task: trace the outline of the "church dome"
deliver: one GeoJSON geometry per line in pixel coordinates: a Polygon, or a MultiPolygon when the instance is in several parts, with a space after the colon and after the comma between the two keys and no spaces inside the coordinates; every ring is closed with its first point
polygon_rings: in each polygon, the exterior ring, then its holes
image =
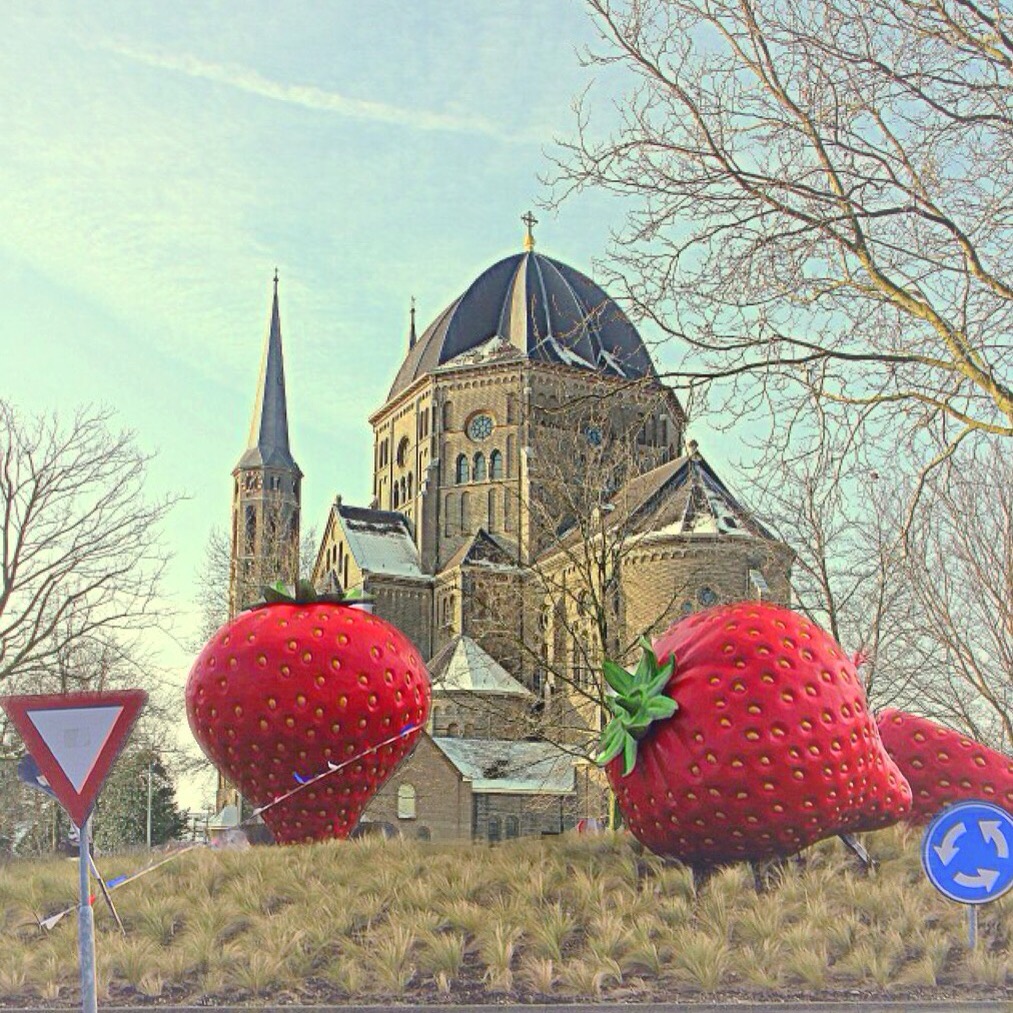
{"type": "Polygon", "coordinates": [[[629,379],[656,376],[654,366],[638,332],[618,305],[586,275],[563,263],[530,251],[507,257],[486,270],[429,327],[410,348],[388,395],[392,398],[418,378],[456,360],[462,364],[521,356],[536,360],[587,369],[629,379]]]}

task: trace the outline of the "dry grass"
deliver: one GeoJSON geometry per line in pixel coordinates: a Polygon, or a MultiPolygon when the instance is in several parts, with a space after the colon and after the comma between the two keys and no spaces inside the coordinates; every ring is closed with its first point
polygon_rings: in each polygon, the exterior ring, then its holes
{"type": "MultiPolygon", "coordinates": [[[[564,995],[593,999],[622,990],[623,998],[713,993],[834,992],[874,988],[894,995],[934,989],[1012,989],[1013,894],[979,911],[979,950],[967,952],[965,913],[933,892],[918,868],[918,833],[896,828],[866,839],[882,864],[876,876],[862,876],[836,841],[825,842],[770,874],[767,892],[757,894],[747,867],[721,870],[696,894],[688,869],[639,852],[624,834],[517,841],[491,850],[373,839],[241,852],[194,851],[113,895],[128,931],[122,938],[101,903],[96,905],[100,987],[111,1002],[162,1002],[290,994],[305,1001],[396,998],[415,1002],[433,998],[564,995]]],[[[76,993],[76,919],[69,915],[49,934],[38,928],[38,920],[73,903],[76,887],[75,863],[57,861],[0,865],[0,996],[71,1003],[76,993]]],[[[144,855],[105,859],[103,870],[108,877],[143,866],[144,855]]]]}

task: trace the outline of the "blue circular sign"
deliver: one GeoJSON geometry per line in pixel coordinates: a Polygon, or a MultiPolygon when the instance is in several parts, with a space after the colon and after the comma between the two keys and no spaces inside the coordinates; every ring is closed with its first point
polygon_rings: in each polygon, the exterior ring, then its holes
{"type": "Polygon", "coordinates": [[[1013,887],[1013,815],[996,805],[985,802],[965,802],[951,806],[938,815],[926,829],[922,843],[921,855],[923,867],[931,883],[946,897],[964,904],[982,904],[996,900],[1013,887]]]}

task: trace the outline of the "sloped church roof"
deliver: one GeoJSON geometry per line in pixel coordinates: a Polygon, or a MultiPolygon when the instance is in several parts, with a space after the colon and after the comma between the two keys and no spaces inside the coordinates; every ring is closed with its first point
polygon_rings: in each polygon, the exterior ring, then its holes
{"type": "Polygon", "coordinates": [[[619,306],[593,281],[575,268],[529,250],[503,259],[482,273],[429,327],[411,346],[388,395],[393,397],[423,375],[470,353],[492,360],[508,357],[523,357],[582,368],[631,379],[657,375],[640,335],[619,306]]]}

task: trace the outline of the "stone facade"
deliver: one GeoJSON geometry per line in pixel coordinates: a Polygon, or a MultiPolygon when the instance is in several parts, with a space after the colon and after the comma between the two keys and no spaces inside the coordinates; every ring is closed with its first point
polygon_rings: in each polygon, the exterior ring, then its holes
{"type": "Polygon", "coordinates": [[[553,764],[523,743],[543,738],[588,751],[602,724],[600,667],[603,656],[629,660],[639,636],[660,630],[684,613],[721,601],[758,597],[788,602],[791,554],[739,503],[685,436],[686,418],[674,392],[659,381],[640,337],[618,307],[584,275],[529,251],[490,268],[417,339],[412,328],[406,357],[386,401],[373,415],[372,503],[364,508],[334,500],[311,574],[315,584],[362,590],[373,597],[375,612],[403,630],[434,665],[465,638],[516,681],[524,694],[468,693],[436,685],[432,721],[417,750],[368,808],[363,819],[436,840],[496,838],[564,830],[581,818],[604,816],[605,794],[602,773],[586,762],[569,762],[566,777],[553,767],[550,783],[480,763],[483,741],[490,755],[553,764]]]}

